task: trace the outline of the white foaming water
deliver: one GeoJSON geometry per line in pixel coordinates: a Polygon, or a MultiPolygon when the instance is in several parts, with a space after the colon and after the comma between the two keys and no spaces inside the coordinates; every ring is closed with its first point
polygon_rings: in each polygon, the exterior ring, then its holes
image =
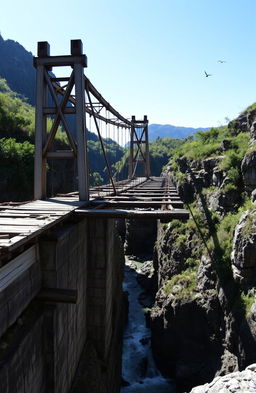
{"type": "Polygon", "coordinates": [[[123,344],[122,371],[123,380],[130,384],[129,385],[121,388],[121,393],[138,393],[142,392],[153,393],[175,393],[176,391],[173,382],[162,377],[155,365],[151,350],[150,341],[150,329],[147,328],[143,310],[138,300],[139,294],[143,291],[136,279],[136,271],[128,266],[126,266],[125,271],[124,290],[129,293],[129,308],[128,325],[125,331],[123,344]]]}

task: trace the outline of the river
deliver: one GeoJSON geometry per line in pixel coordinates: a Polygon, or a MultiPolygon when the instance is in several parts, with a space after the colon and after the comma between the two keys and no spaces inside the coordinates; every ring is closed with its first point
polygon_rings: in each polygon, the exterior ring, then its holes
{"type": "MultiPolygon", "coordinates": [[[[152,356],[150,341],[151,334],[146,325],[145,317],[142,305],[139,303],[138,298],[143,291],[142,287],[138,284],[136,277],[137,273],[135,269],[131,267],[130,263],[135,261],[127,259],[123,289],[129,293],[129,307],[128,324],[125,330],[123,342],[122,374],[123,380],[130,384],[121,388],[121,393],[140,393],[144,392],[151,393],[177,393],[173,382],[164,378],[157,369],[152,356]]],[[[136,263],[137,267],[140,265],[137,261],[136,263]]]]}

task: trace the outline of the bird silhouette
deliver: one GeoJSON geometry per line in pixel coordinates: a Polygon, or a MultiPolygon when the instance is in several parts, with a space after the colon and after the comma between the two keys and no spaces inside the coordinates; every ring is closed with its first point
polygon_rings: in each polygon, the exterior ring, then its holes
{"type": "Polygon", "coordinates": [[[226,61],[224,60],[218,60],[219,63],[226,63],[226,61]]]}
{"type": "Polygon", "coordinates": [[[204,72],[206,77],[212,76],[212,74],[208,74],[205,70],[204,72]]]}

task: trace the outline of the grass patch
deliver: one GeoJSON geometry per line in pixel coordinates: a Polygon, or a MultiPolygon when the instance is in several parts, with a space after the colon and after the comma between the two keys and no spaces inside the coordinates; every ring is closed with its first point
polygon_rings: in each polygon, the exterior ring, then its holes
{"type": "Polygon", "coordinates": [[[181,273],[176,275],[169,280],[166,281],[163,288],[165,294],[168,295],[174,291],[175,293],[175,297],[180,298],[192,298],[195,292],[196,288],[196,273],[194,270],[188,269],[181,273]],[[175,288],[176,286],[175,291],[174,290],[174,286],[175,288]]]}

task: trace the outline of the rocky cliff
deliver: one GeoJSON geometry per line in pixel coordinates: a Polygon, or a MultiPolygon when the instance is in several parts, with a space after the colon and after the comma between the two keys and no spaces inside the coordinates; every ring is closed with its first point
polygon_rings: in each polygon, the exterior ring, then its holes
{"type": "Polygon", "coordinates": [[[167,224],[158,224],[158,238],[155,248],[154,263],[157,286],[156,302],[151,310],[152,347],[158,366],[164,375],[175,377],[180,392],[188,391],[194,386],[208,383],[215,377],[242,369],[256,361],[256,277],[255,273],[256,265],[256,212],[255,205],[256,169],[255,138],[256,112],[253,105],[227,126],[197,134],[197,139],[182,146],[177,152],[169,166],[168,170],[191,214],[188,222],[184,223],[175,220],[167,224]]]}

